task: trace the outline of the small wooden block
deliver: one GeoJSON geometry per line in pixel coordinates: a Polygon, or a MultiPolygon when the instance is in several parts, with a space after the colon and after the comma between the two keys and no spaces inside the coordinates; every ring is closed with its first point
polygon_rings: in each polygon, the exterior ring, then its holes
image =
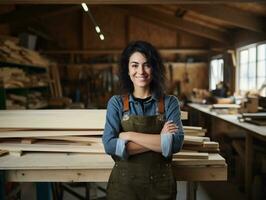
{"type": "Polygon", "coordinates": [[[203,147],[210,148],[219,148],[219,143],[211,141],[204,141],[203,143],[203,147]]]}

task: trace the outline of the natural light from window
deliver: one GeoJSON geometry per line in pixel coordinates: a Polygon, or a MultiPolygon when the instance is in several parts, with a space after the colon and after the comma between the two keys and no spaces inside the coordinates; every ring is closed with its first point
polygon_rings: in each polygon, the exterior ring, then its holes
{"type": "Polygon", "coordinates": [[[239,51],[239,60],[238,81],[238,87],[241,95],[248,91],[253,90],[258,90],[263,86],[261,85],[266,84],[266,43],[262,44],[257,44],[250,46],[242,48],[239,51]]]}
{"type": "Polygon", "coordinates": [[[211,59],[210,68],[210,82],[209,82],[210,84],[209,89],[212,90],[216,89],[216,84],[220,82],[221,81],[223,81],[224,67],[224,63],[223,59],[213,59],[212,61],[211,59]]]}

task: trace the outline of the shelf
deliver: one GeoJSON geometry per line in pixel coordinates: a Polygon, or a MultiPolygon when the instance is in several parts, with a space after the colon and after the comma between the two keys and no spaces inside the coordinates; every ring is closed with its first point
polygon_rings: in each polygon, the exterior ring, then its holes
{"type": "MultiPolygon", "coordinates": [[[[17,101],[21,98],[18,96],[23,96],[26,98],[25,107],[27,109],[40,109],[45,108],[47,107],[47,103],[41,103],[37,105],[33,105],[31,104],[32,100],[31,98],[32,98],[38,102],[40,96],[42,100],[46,99],[47,101],[47,97],[50,93],[49,76],[49,68],[47,67],[32,65],[27,64],[11,63],[13,62],[0,61],[0,68],[6,68],[4,67],[11,68],[10,74],[15,72],[12,72],[12,68],[16,68],[19,69],[21,76],[26,77],[32,81],[27,81],[21,85],[25,85],[27,86],[19,87],[12,87],[8,88],[0,87],[0,109],[8,109],[7,100],[10,100],[9,105],[14,105],[14,107],[21,104],[21,101],[17,101]],[[28,86],[31,82],[31,84],[38,83],[43,83],[47,85],[42,85],[28,86]],[[15,98],[9,98],[10,95],[19,95],[15,98]],[[31,76],[36,75],[36,78],[31,76]],[[37,96],[36,93],[40,93],[37,96]]],[[[8,72],[7,75],[9,74],[8,72]]]]}
{"type": "Polygon", "coordinates": [[[49,86],[50,85],[46,85],[44,86],[39,86],[25,87],[11,88],[4,88],[5,90],[9,91],[13,90],[11,91],[16,90],[24,90],[37,89],[48,88],[49,86]]]}
{"type": "Polygon", "coordinates": [[[0,61],[0,66],[4,66],[3,65],[6,67],[11,66],[9,67],[13,67],[26,68],[24,67],[33,68],[42,69],[46,70],[49,68],[45,66],[40,66],[27,64],[13,63],[12,62],[0,61]]]}

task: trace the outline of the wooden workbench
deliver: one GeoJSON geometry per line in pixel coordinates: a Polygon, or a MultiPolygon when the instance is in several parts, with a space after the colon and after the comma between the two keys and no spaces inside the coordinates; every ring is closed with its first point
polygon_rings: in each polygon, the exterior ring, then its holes
{"type": "MultiPolygon", "coordinates": [[[[97,154],[53,153],[25,153],[23,156],[19,157],[8,155],[0,157],[0,170],[5,170],[6,174],[6,181],[23,182],[46,182],[44,181],[53,182],[107,182],[114,163],[110,156],[103,154],[97,154]]],[[[188,181],[210,181],[227,180],[227,166],[224,159],[218,154],[210,154],[208,160],[204,159],[173,159],[173,165],[177,180],[188,181]]]]}
{"type": "Polygon", "coordinates": [[[253,166],[252,166],[254,155],[254,147],[253,142],[254,138],[258,139],[259,140],[266,141],[266,127],[264,126],[259,126],[245,122],[239,122],[238,117],[240,115],[228,115],[218,114],[215,112],[210,110],[210,106],[206,105],[196,104],[192,103],[187,105],[190,105],[188,106],[196,110],[215,118],[220,119],[233,125],[245,130],[246,135],[245,136],[245,189],[247,196],[248,199],[251,199],[251,191],[253,172],[253,166]]]}
{"type": "MultiPolygon", "coordinates": [[[[110,156],[102,153],[59,153],[53,152],[49,153],[41,152],[24,152],[22,156],[18,157],[13,155],[5,155],[0,157],[0,169],[4,174],[4,181],[21,182],[107,182],[114,163],[110,156]]],[[[71,134],[77,131],[82,135],[86,131],[102,131],[104,126],[106,110],[48,110],[26,111],[0,111],[0,127],[4,133],[19,134],[26,136],[32,135],[32,129],[36,129],[35,134],[39,131],[43,134],[49,132],[53,135],[57,135],[63,131],[67,131],[71,134]]],[[[180,181],[222,181],[227,180],[227,166],[224,159],[218,153],[210,154],[208,159],[185,159],[177,158],[173,159],[173,167],[176,178],[180,181]]]]}

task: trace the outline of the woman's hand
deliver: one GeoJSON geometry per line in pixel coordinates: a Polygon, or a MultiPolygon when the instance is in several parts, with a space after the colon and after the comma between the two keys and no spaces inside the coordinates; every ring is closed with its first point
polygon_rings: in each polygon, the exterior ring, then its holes
{"type": "Polygon", "coordinates": [[[175,123],[174,124],[172,120],[168,121],[164,124],[162,131],[161,129],[161,134],[170,134],[168,133],[172,134],[175,133],[178,129],[177,125],[175,123]]]}
{"type": "Polygon", "coordinates": [[[130,132],[122,132],[119,134],[119,138],[124,139],[122,140],[130,141],[130,134],[133,134],[130,132]]]}

